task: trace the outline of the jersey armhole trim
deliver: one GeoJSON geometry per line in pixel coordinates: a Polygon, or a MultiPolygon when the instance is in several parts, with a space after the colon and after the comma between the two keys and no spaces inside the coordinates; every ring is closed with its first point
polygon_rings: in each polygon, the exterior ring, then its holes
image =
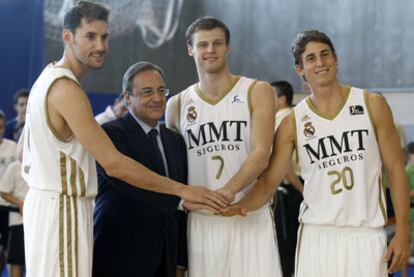
{"type": "Polygon", "coordinates": [[[181,99],[182,93],[179,93],[177,96],[178,100],[177,98],[177,120],[175,124],[176,124],[177,133],[180,134],[181,132],[180,133],[181,125],[180,127],[181,119],[181,99]]]}
{"type": "Polygon", "coordinates": [[[293,121],[294,139],[293,144],[295,154],[295,161],[298,165],[299,163],[299,153],[297,145],[297,135],[296,118],[296,113],[295,109],[292,113],[293,121]]]}
{"type": "Polygon", "coordinates": [[[251,84],[249,85],[248,90],[248,97],[247,97],[249,113],[250,113],[250,117],[251,117],[253,109],[252,104],[252,99],[251,101],[252,96],[252,92],[254,87],[257,83],[257,80],[253,80],[251,84]]]}
{"type": "Polygon", "coordinates": [[[386,208],[386,191],[385,184],[383,176],[383,169],[379,176],[378,180],[379,194],[379,204],[380,208],[384,221],[384,225],[386,225],[388,221],[388,218],[386,208]]]}
{"type": "Polygon", "coordinates": [[[364,101],[367,108],[367,111],[370,122],[372,127],[374,131],[374,134],[377,141],[377,132],[375,123],[373,115],[371,106],[369,100],[369,94],[367,90],[364,90],[363,93],[364,101]]]}
{"type": "Polygon", "coordinates": [[[73,135],[66,140],[65,140],[61,137],[59,135],[55,129],[54,128],[50,120],[50,119],[48,111],[48,105],[47,101],[50,90],[50,89],[55,82],[61,79],[65,78],[69,80],[73,80],[72,79],[66,76],[62,76],[58,78],[57,78],[50,84],[46,93],[44,101],[45,101],[44,105],[45,109],[44,111],[46,120],[46,122],[53,135],[57,140],[61,142],[66,143],[70,142],[74,137],[74,135],[73,135]]]}

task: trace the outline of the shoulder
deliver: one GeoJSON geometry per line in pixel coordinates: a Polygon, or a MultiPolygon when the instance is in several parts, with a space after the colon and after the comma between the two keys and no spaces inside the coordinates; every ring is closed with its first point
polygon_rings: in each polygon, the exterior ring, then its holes
{"type": "Polygon", "coordinates": [[[3,139],[3,143],[4,143],[9,146],[11,147],[16,146],[17,146],[17,143],[15,141],[8,139],[3,139]]]}
{"type": "Polygon", "coordinates": [[[370,113],[374,120],[378,117],[382,116],[384,111],[390,111],[390,109],[385,97],[380,94],[368,92],[369,91],[364,91],[364,99],[370,113]]]}
{"type": "Polygon", "coordinates": [[[50,90],[51,92],[55,90],[65,92],[75,91],[79,91],[83,92],[83,90],[78,83],[74,80],[65,75],[62,75],[54,81],[50,88],[50,90]]]}
{"type": "Polygon", "coordinates": [[[48,103],[52,103],[54,105],[64,107],[70,107],[73,109],[78,109],[84,105],[85,103],[89,104],[89,100],[85,92],[76,81],[64,76],[64,77],[55,80],[51,85],[49,89],[48,96],[48,103]]]}
{"type": "Polygon", "coordinates": [[[101,126],[111,139],[116,138],[125,138],[127,137],[126,132],[128,128],[125,125],[125,119],[123,116],[122,118],[118,118],[103,124],[101,126]]]}
{"type": "Polygon", "coordinates": [[[249,87],[249,88],[248,92],[252,101],[256,99],[260,100],[261,99],[268,101],[273,101],[274,94],[272,89],[269,83],[268,83],[264,81],[257,80],[253,81],[249,87]]]}
{"type": "Polygon", "coordinates": [[[3,138],[3,143],[2,143],[4,147],[5,148],[13,150],[17,147],[17,143],[15,141],[5,138],[3,138]]]}
{"type": "Polygon", "coordinates": [[[372,109],[376,108],[375,109],[383,107],[388,105],[384,96],[380,94],[376,93],[368,92],[369,91],[364,91],[364,94],[365,98],[372,109]]]}
{"type": "Polygon", "coordinates": [[[175,108],[177,107],[180,100],[181,94],[184,92],[179,92],[181,93],[178,93],[170,97],[167,102],[167,108],[175,108]]]}
{"type": "Polygon", "coordinates": [[[285,116],[282,121],[281,127],[286,126],[285,128],[287,127],[291,128],[295,126],[296,118],[295,119],[295,114],[292,112],[291,112],[285,116]]]}
{"type": "Polygon", "coordinates": [[[295,117],[294,113],[291,113],[285,117],[280,124],[281,125],[277,128],[275,138],[276,144],[280,144],[293,143],[296,139],[296,128],[295,117]]]}
{"type": "Polygon", "coordinates": [[[183,91],[173,96],[168,100],[166,108],[165,117],[165,121],[168,128],[173,128],[177,133],[179,128],[179,127],[181,104],[181,95],[186,91],[183,91]]]}
{"type": "Polygon", "coordinates": [[[251,112],[258,111],[262,112],[267,111],[275,116],[274,97],[274,93],[269,83],[262,81],[253,81],[250,86],[248,92],[248,96],[249,108],[251,112]]]}
{"type": "Polygon", "coordinates": [[[384,125],[388,125],[393,122],[393,118],[391,110],[384,96],[381,95],[377,93],[364,92],[365,94],[365,99],[369,114],[374,125],[374,129],[380,127],[384,125]]]}
{"type": "Polygon", "coordinates": [[[269,97],[273,97],[273,92],[272,88],[268,82],[257,80],[249,79],[251,80],[249,88],[249,94],[254,95],[254,98],[259,97],[263,97],[267,98],[269,97]]]}
{"type": "Polygon", "coordinates": [[[186,152],[186,145],[183,136],[171,129],[170,129],[163,124],[160,127],[162,134],[164,142],[164,146],[168,145],[174,147],[172,148],[176,149],[182,153],[186,152]],[[168,141],[168,144],[165,144],[165,141],[168,141]]]}
{"type": "Polygon", "coordinates": [[[104,130],[115,130],[119,129],[120,130],[125,129],[124,125],[125,117],[120,117],[122,118],[117,118],[113,120],[108,121],[101,125],[104,130]]]}
{"type": "Polygon", "coordinates": [[[18,160],[13,161],[11,164],[10,162],[9,169],[14,171],[15,172],[20,172],[21,168],[21,162],[18,160]]]}
{"type": "Polygon", "coordinates": [[[161,124],[160,127],[165,136],[167,136],[172,139],[176,140],[180,140],[184,138],[179,134],[173,130],[169,128],[164,124],[161,124]]]}
{"type": "Polygon", "coordinates": [[[251,81],[250,90],[251,88],[252,92],[261,91],[268,91],[272,92],[272,90],[270,84],[267,82],[259,80],[250,79],[251,81]]]}

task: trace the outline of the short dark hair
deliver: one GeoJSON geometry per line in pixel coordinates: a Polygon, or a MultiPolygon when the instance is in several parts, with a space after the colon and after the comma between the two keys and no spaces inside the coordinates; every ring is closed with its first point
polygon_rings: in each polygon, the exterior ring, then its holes
{"type": "Polygon", "coordinates": [[[410,154],[414,154],[414,142],[410,142],[409,144],[408,142],[407,148],[407,152],[410,154]]]}
{"type": "Polygon", "coordinates": [[[63,28],[71,30],[74,35],[76,30],[80,25],[82,20],[84,17],[88,23],[89,23],[95,20],[100,20],[108,22],[108,19],[110,11],[107,7],[102,4],[90,1],[81,0],[69,9],[64,16],[63,28]]]}
{"type": "Polygon", "coordinates": [[[211,16],[203,16],[205,17],[200,17],[198,18],[187,28],[186,33],[186,37],[187,45],[192,46],[193,46],[193,41],[192,41],[194,33],[201,30],[212,30],[216,28],[218,28],[222,29],[225,34],[226,42],[227,46],[230,42],[230,32],[227,26],[220,20],[211,16]]]}
{"type": "Polygon", "coordinates": [[[1,109],[0,111],[0,119],[4,120],[5,122],[6,120],[6,118],[4,113],[1,109]]]}
{"type": "Polygon", "coordinates": [[[17,103],[19,99],[19,98],[24,97],[28,98],[29,96],[29,90],[28,90],[24,88],[22,88],[15,92],[14,96],[13,97],[13,103],[16,104],[17,104],[17,103]]]}
{"type": "Polygon", "coordinates": [[[162,69],[158,66],[154,64],[149,62],[141,61],[130,66],[124,74],[122,84],[122,92],[129,91],[133,90],[132,89],[132,81],[135,75],[141,72],[154,70],[158,72],[160,74],[164,81],[166,81],[165,75],[162,69]]]}
{"type": "Polygon", "coordinates": [[[296,36],[292,43],[291,47],[291,51],[294,57],[295,63],[295,65],[302,65],[303,60],[302,62],[301,56],[305,50],[306,45],[310,42],[317,42],[327,44],[332,52],[335,58],[337,57],[335,49],[329,37],[324,33],[317,30],[307,30],[299,33],[296,36]]]}
{"type": "Polygon", "coordinates": [[[293,97],[294,91],[293,93],[293,88],[289,82],[282,80],[280,81],[276,81],[271,83],[271,87],[272,86],[276,88],[277,95],[278,97],[285,96],[288,106],[292,106],[293,97]]]}

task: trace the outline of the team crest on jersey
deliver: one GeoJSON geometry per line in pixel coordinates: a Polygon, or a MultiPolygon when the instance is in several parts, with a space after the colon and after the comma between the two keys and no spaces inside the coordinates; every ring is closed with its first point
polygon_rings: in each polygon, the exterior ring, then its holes
{"type": "Polygon", "coordinates": [[[307,122],[304,124],[304,128],[303,132],[306,137],[310,138],[314,136],[315,134],[315,129],[313,125],[312,126],[312,122],[307,122]]]}
{"type": "Polygon", "coordinates": [[[302,123],[303,122],[310,120],[310,117],[308,115],[304,115],[302,119],[302,123]]]}
{"type": "Polygon", "coordinates": [[[188,122],[194,122],[197,118],[197,114],[196,110],[194,106],[190,106],[187,110],[187,114],[186,119],[187,117],[188,122]]]}
{"type": "Polygon", "coordinates": [[[357,115],[364,114],[364,108],[360,105],[352,105],[354,106],[350,106],[350,115],[357,115]]]}

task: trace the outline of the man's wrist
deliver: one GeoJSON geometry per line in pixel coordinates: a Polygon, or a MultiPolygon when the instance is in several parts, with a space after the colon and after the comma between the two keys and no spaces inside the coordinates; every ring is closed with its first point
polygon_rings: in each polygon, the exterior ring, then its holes
{"type": "Polygon", "coordinates": [[[228,192],[229,194],[234,195],[238,192],[238,189],[236,188],[233,187],[235,186],[227,185],[223,187],[224,191],[228,192]]]}
{"type": "Polygon", "coordinates": [[[184,192],[186,188],[185,188],[186,186],[181,184],[177,182],[175,185],[174,193],[173,194],[183,200],[184,200],[183,195],[184,197],[184,192]]]}

